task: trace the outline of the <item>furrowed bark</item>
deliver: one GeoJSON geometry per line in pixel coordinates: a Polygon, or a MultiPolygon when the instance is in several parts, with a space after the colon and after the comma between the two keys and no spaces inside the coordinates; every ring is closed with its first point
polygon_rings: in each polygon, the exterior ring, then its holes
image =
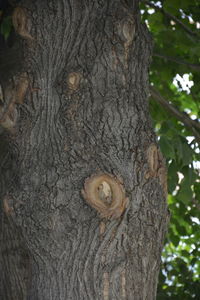
{"type": "MultiPolygon", "coordinates": [[[[168,217],[166,202],[166,176],[164,163],[156,144],[156,140],[149,116],[147,97],[148,91],[148,70],[152,46],[150,37],[146,28],[140,22],[138,7],[138,1],[86,1],[71,0],[30,1],[20,1],[20,7],[14,13],[14,25],[21,54],[17,67],[9,72],[7,77],[2,79],[5,102],[2,111],[5,120],[1,122],[1,203],[1,269],[3,273],[0,293],[1,299],[30,300],[101,299],[105,300],[130,299],[155,299],[161,252],[168,217]],[[87,196],[83,197],[82,190],[92,187],[85,182],[103,173],[106,183],[101,182],[101,188],[95,187],[89,195],[95,194],[98,201],[90,206],[87,196]],[[17,114],[15,125],[10,128],[4,126],[8,108],[17,114]],[[114,199],[118,185],[123,197],[114,199]],[[103,215],[99,214],[101,205],[100,201],[104,201],[104,211],[103,215]],[[115,201],[121,205],[119,210],[115,201]],[[107,191],[103,190],[107,183],[107,191]],[[110,213],[105,213],[107,207],[110,213]]],[[[11,48],[9,54],[15,56],[11,48]]]]}

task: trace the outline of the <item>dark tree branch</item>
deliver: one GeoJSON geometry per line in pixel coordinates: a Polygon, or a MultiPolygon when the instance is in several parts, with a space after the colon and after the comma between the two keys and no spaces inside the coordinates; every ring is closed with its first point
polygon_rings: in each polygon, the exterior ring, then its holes
{"type": "Polygon", "coordinates": [[[186,32],[193,36],[197,37],[198,35],[197,33],[193,31],[178,18],[175,16],[169,13],[162,8],[157,6],[152,3],[148,1],[144,1],[146,0],[142,1],[143,3],[148,5],[148,6],[153,8],[158,11],[162,12],[166,17],[172,20],[176,23],[180,25],[186,32]]]}
{"type": "Polygon", "coordinates": [[[190,130],[191,130],[199,144],[200,142],[200,133],[198,132],[200,129],[200,124],[196,121],[192,120],[186,113],[180,111],[173,105],[166,100],[155,88],[151,86],[150,89],[151,96],[152,96],[154,100],[165,108],[179,120],[190,130]]]}
{"type": "Polygon", "coordinates": [[[200,71],[200,64],[193,64],[180,59],[175,57],[167,56],[162,54],[156,53],[154,53],[153,56],[157,57],[170,61],[176,62],[178,64],[185,65],[196,71],[200,71]]]}

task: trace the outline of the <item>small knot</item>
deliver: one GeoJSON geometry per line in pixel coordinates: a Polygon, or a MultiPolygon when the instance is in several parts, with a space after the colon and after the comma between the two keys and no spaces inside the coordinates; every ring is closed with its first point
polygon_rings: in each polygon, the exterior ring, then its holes
{"type": "Polygon", "coordinates": [[[67,82],[69,90],[74,91],[76,91],[78,89],[82,75],[81,74],[76,72],[71,72],[73,73],[69,73],[67,80],[67,82]]]}
{"type": "Polygon", "coordinates": [[[85,180],[84,187],[82,194],[84,198],[90,206],[97,210],[102,218],[119,218],[123,213],[127,207],[128,203],[128,199],[125,194],[125,191],[121,182],[116,178],[112,175],[108,174],[95,174],[85,180]]]}

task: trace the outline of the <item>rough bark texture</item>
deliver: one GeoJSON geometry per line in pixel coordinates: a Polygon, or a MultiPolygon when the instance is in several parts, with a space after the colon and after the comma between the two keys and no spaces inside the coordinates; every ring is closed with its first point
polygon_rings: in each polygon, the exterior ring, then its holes
{"type": "Polygon", "coordinates": [[[137,0],[131,1],[108,0],[104,1],[82,0],[55,0],[31,1],[20,1],[20,5],[14,13],[15,43],[0,54],[3,59],[1,66],[1,84],[4,95],[4,107],[0,110],[2,127],[0,136],[1,232],[1,274],[0,299],[7,300],[123,300],[150,300],[155,298],[162,246],[167,220],[165,171],[162,158],[156,145],[156,140],[149,117],[147,97],[148,91],[148,72],[152,43],[146,28],[140,22],[137,0]],[[96,174],[108,174],[123,186],[123,192],[128,200],[119,214],[115,214],[113,219],[101,218],[98,211],[91,207],[84,198],[81,192],[87,179],[96,174]]]}

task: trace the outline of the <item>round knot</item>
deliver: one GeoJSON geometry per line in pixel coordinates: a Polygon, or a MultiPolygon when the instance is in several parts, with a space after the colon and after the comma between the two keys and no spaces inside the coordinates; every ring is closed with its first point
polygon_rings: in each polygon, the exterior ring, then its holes
{"type": "Polygon", "coordinates": [[[106,174],[95,174],[85,180],[84,187],[82,194],[87,203],[98,211],[101,217],[106,218],[119,218],[125,210],[128,204],[128,199],[125,195],[125,191],[121,182],[121,181],[112,175],[106,174]]]}

